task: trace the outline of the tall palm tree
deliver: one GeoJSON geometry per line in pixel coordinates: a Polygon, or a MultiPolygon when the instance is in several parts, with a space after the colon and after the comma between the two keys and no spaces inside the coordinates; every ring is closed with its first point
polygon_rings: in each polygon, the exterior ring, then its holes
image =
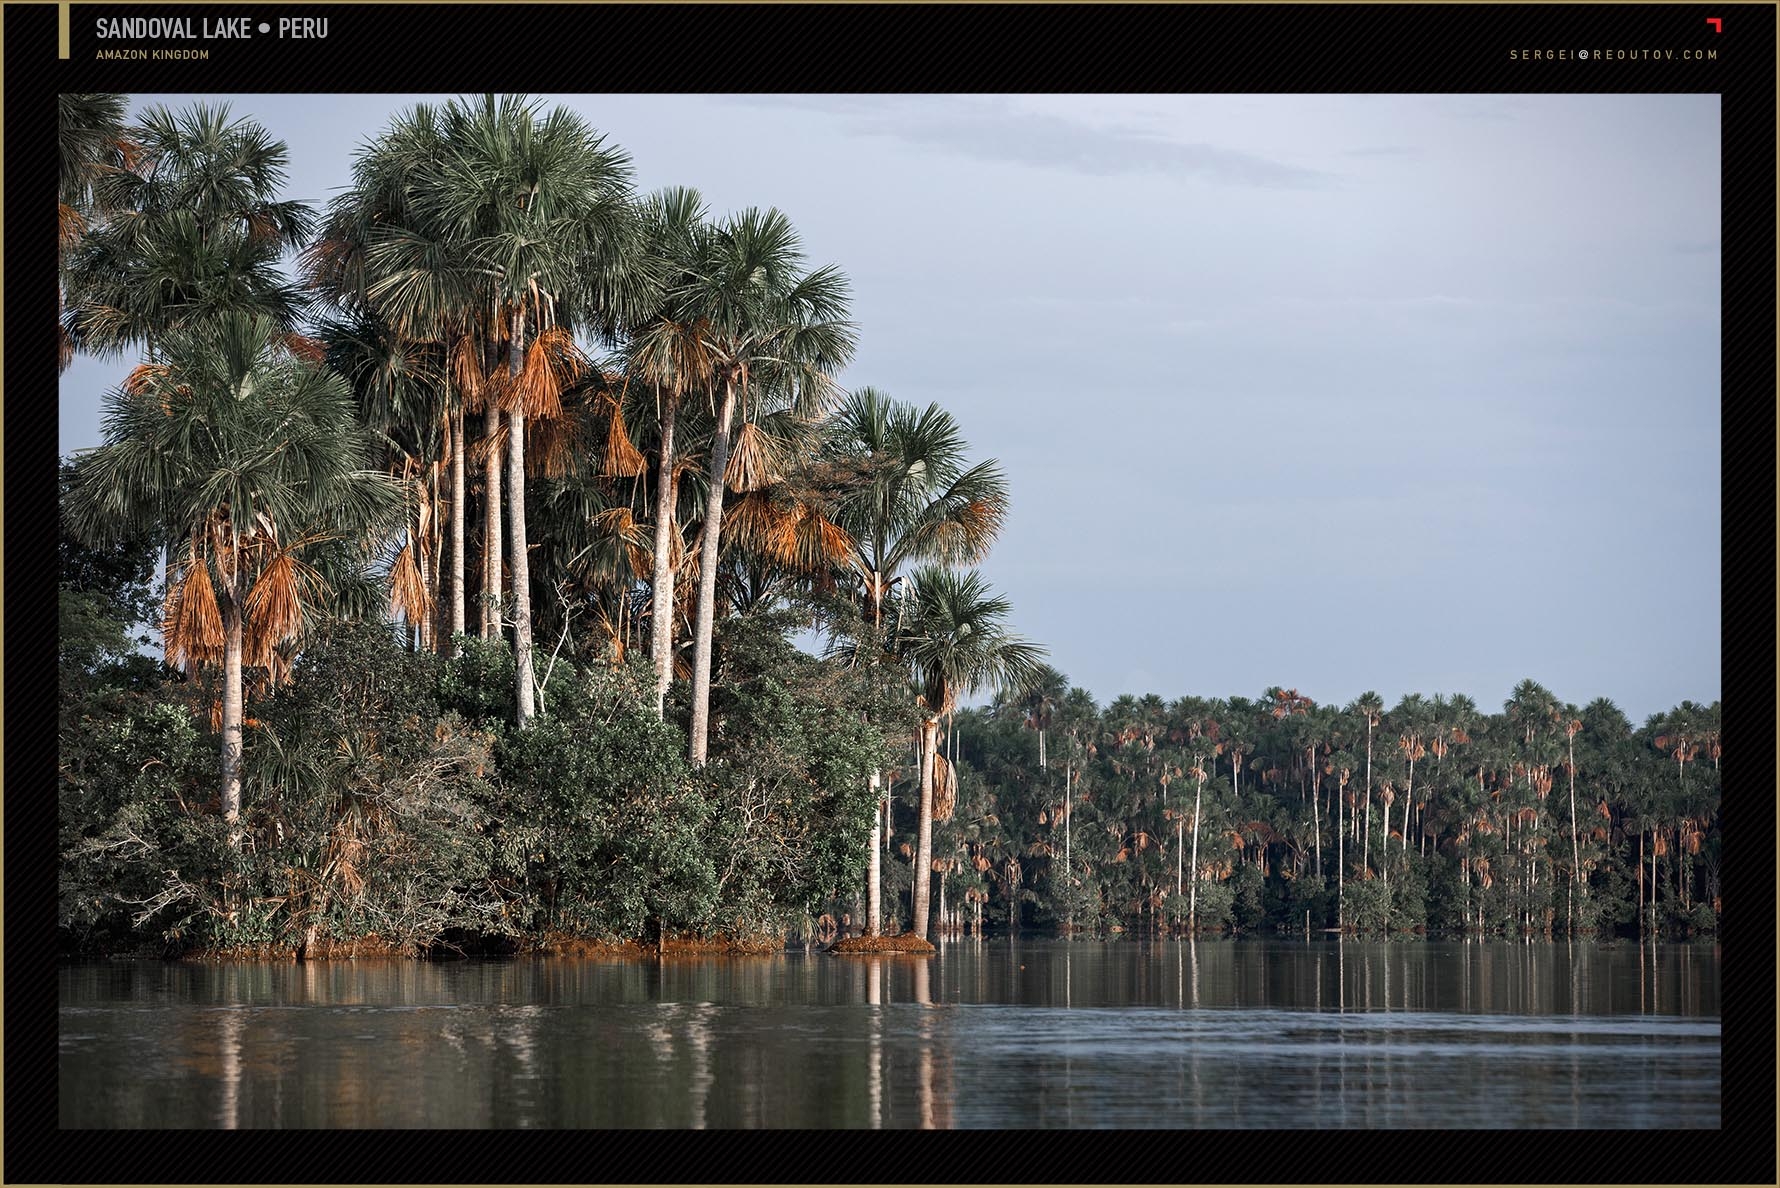
{"type": "Polygon", "coordinates": [[[1020,700],[1024,715],[1024,726],[1037,732],[1039,744],[1039,762],[1041,771],[1048,771],[1048,759],[1045,735],[1052,724],[1056,710],[1068,692],[1067,678],[1053,666],[1044,665],[1033,681],[1021,694],[1020,700]]]}
{"type": "Polygon", "coordinates": [[[507,536],[517,677],[517,725],[525,729],[535,709],[530,576],[525,504],[527,418],[557,415],[566,378],[554,363],[561,350],[549,341],[553,331],[564,335],[575,317],[594,330],[608,330],[631,289],[626,267],[640,244],[631,201],[632,168],[627,153],[606,143],[579,115],[561,106],[542,114],[526,97],[486,95],[473,102],[454,100],[444,112],[450,151],[441,157],[416,202],[444,240],[462,243],[485,279],[488,304],[508,330],[508,376],[501,392],[505,403],[507,536]]]}
{"type": "Polygon", "coordinates": [[[527,420],[557,416],[564,387],[574,382],[572,328],[610,336],[636,299],[638,234],[631,198],[630,160],[566,107],[543,112],[523,96],[486,96],[422,108],[400,117],[369,155],[351,204],[378,222],[363,251],[367,296],[395,325],[439,339],[452,348],[453,372],[467,399],[479,399],[486,408],[484,606],[483,633],[499,632],[503,485],[517,677],[517,715],[522,728],[535,712],[529,559],[525,509],[527,420]],[[480,334],[480,351],[464,339],[473,328],[480,334]],[[503,342],[507,366],[496,378],[503,342]]]}
{"type": "MultiPolygon", "coordinates": [[[[1401,829],[1401,848],[1406,859],[1410,831],[1409,814],[1414,800],[1416,763],[1427,755],[1426,738],[1428,733],[1431,708],[1426,698],[1418,693],[1405,694],[1391,714],[1392,724],[1398,736],[1397,745],[1407,765],[1406,780],[1403,798],[1404,808],[1401,829]]],[[[1384,831],[1386,836],[1386,856],[1388,860],[1389,819],[1387,814],[1384,831]]]]}
{"type": "Polygon", "coordinates": [[[715,412],[708,466],[709,488],[700,545],[698,600],[696,609],[689,759],[697,767],[706,763],[717,575],[725,492],[730,480],[731,433],[739,410],[744,421],[759,411],[755,403],[776,395],[805,416],[813,416],[827,403],[832,391],[831,374],[851,357],[855,339],[847,314],[847,282],[833,266],[802,272],[803,254],[798,235],[788,219],[778,210],[749,209],[726,220],[707,240],[697,271],[670,293],[675,322],[697,322],[712,365],[706,375],[707,398],[715,412]]]}
{"type": "Polygon", "coordinates": [[[697,270],[710,253],[708,213],[697,190],[671,187],[648,198],[640,212],[650,255],[657,264],[659,289],[654,309],[630,331],[631,367],[654,394],[658,420],[651,587],[651,654],[656,670],[656,716],[661,717],[674,670],[675,582],[675,514],[680,476],[676,436],[684,396],[705,387],[714,364],[706,342],[706,324],[695,308],[683,308],[679,297],[696,283],[697,270]]]}
{"type": "Polygon", "coordinates": [[[1348,712],[1359,716],[1366,728],[1366,769],[1364,797],[1364,826],[1362,849],[1366,870],[1371,867],[1370,835],[1372,786],[1373,735],[1382,721],[1384,709],[1382,698],[1377,692],[1369,690],[1361,694],[1348,708],[1348,712]]]}
{"type": "Polygon", "coordinates": [[[929,565],[913,573],[906,621],[900,625],[900,649],[913,674],[921,715],[919,751],[920,793],[914,899],[914,926],[917,937],[926,939],[932,870],[932,831],[936,745],[939,721],[954,709],[959,696],[990,686],[1012,691],[1032,681],[1044,656],[1044,649],[1013,634],[1006,624],[1012,608],[1006,598],[992,593],[985,579],[975,570],[959,572],[929,565]]]}
{"type": "MultiPolygon", "coordinates": [[[[855,595],[876,631],[883,628],[886,602],[897,594],[908,566],[923,563],[974,564],[982,560],[997,535],[1007,509],[1009,489],[996,461],[967,465],[967,444],[954,417],[936,404],[923,409],[893,400],[878,390],[866,386],[846,396],[830,418],[822,458],[849,485],[836,506],[835,519],[854,546],[845,567],[854,582],[855,595]]],[[[881,847],[876,844],[877,820],[867,887],[877,887],[881,878],[881,847]]],[[[871,892],[868,927],[877,934],[878,896],[871,892]]],[[[873,772],[873,789],[881,789],[881,773],[873,772]]]]}
{"type": "MultiPolygon", "coordinates": [[[[437,421],[439,445],[448,451],[450,570],[442,644],[467,630],[467,467],[469,452],[466,413],[484,411],[485,372],[473,334],[478,324],[480,277],[462,244],[449,241],[415,209],[415,198],[449,146],[441,108],[423,104],[393,116],[389,126],[363,146],[354,158],[351,187],[332,201],[323,228],[301,258],[305,282],[320,299],[342,313],[348,324],[374,322],[398,354],[421,349],[436,362],[429,386],[402,410],[417,430],[437,421]]],[[[491,601],[483,599],[483,636],[489,635],[491,601]]],[[[494,521],[498,529],[498,490],[495,486],[494,521]]],[[[498,559],[500,552],[497,530],[491,552],[498,559]]],[[[434,574],[435,586],[446,587],[442,574],[434,574]]],[[[498,457],[489,449],[489,465],[498,465],[498,457]]],[[[499,565],[493,568],[498,593],[499,565]]]]}
{"type": "Polygon", "coordinates": [[[221,808],[232,824],[240,815],[244,666],[282,675],[309,608],[331,594],[324,569],[313,562],[317,553],[354,549],[374,539],[400,509],[400,495],[390,480],[369,470],[369,439],[354,417],[352,394],[344,379],[292,354],[272,320],[233,315],[163,336],[160,361],[137,368],[123,386],[106,396],[105,444],[76,456],[77,480],[69,508],[71,521],[92,538],[153,525],[167,532],[185,553],[181,574],[169,584],[164,640],[170,663],[221,668],[221,808]]]}
{"type": "Polygon", "coordinates": [[[150,107],[126,133],[132,147],[121,164],[92,181],[93,200],[109,212],[100,225],[89,227],[67,262],[68,308],[63,322],[74,348],[114,357],[136,348],[154,354],[161,336],[232,312],[270,319],[281,331],[294,332],[303,314],[307,296],[277,267],[284,252],[305,242],[314,219],[305,203],[275,197],[284,184],[288,150],[253,119],[231,120],[228,107],[198,104],[177,114],[163,107],[150,107]]]}
{"type": "MultiPolygon", "coordinates": [[[[79,244],[91,220],[105,211],[96,191],[109,171],[122,167],[127,148],[124,132],[126,96],[116,94],[64,93],[58,95],[59,204],[58,261],[59,301],[65,301],[65,268],[69,255],[79,244]]],[[[58,330],[58,366],[65,371],[72,361],[75,346],[59,316],[66,305],[59,305],[58,330]]]]}

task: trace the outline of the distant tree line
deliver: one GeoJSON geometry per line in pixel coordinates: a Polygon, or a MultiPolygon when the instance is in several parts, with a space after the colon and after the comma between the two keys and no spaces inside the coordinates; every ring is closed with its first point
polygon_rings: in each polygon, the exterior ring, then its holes
{"type": "MultiPolygon", "coordinates": [[[[1499,712],[1484,712],[1469,697],[1409,694],[1389,709],[1375,692],[1344,706],[1320,705],[1292,689],[1270,688],[1254,699],[1119,697],[1103,707],[1049,669],[1027,692],[957,714],[945,746],[957,755],[957,811],[935,839],[948,902],[962,906],[953,923],[1090,930],[1425,930],[1478,934],[1705,933],[1716,929],[1721,901],[1721,708],[1685,702],[1636,726],[1608,699],[1566,704],[1533,680],[1520,683],[1499,712]]],[[[908,849],[906,824],[892,843],[908,849]]]]}

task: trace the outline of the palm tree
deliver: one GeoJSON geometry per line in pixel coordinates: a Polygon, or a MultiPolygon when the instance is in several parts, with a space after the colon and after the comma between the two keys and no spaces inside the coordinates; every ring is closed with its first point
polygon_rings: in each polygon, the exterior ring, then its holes
{"type": "Polygon", "coordinates": [[[1039,762],[1041,771],[1049,770],[1046,744],[1046,733],[1052,723],[1055,711],[1068,692],[1067,677],[1051,665],[1044,665],[1030,686],[1024,690],[1020,697],[1026,727],[1037,732],[1039,743],[1039,762]]]}
{"type": "Polygon", "coordinates": [[[744,421],[759,410],[755,403],[776,395],[807,417],[825,405],[832,389],[831,373],[851,357],[855,334],[847,319],[846,279],[832,266],[802,273],[803,254],[797,234],[787,218],[777,210],[750,209],[732,217],[707,238],[697,271],[668,294],[675,322],[698,323],[711,364],[706,376],[707,396],[716,413],[708,464],[709,488],[700,546],[689,756],[695,767],[706,763],[717,575],[725,491],[729,483],[730,436],[739,408],[744,421]]]}
{"type": "Polygon", "coordinates": [[[914,899],[914,926],[917,937],[926,939],[932,868],[932,832],[936,745],[939,720],[954,709],[958,697],[988,686],[1014,691],[1035,678],[1045,650],[1009,632],[1006,621],[1012,610],[1007,598],[993,594],[978,570],[957,572],[929,565],[912,574],[906,621],[900,624],[900,652],[909,664],[919,696],[921,723],[919,747],[920,793],[914,899]]]}
{"type": "MultiPolygon", "coordinates": [[[[835,519],[853,544],[845,568],[855,580],[855,594],[876,631],[883,627],[885,604],[898,592],[906,566],[919,563],[974,564],[983,559],[999,531],[1008,503],[1007,485],[995,460],[966,465],[967,444],[955,419],[936,404],[920,411],[867,386],[848,395],[828,420],[828,438],[820,457],[846,487],[835,509],[835,519]]],[[[874,844],[867,886],[876,886],[882,874],[879,847],[874,844]]],[[[875,936],[877,895],[871,894],[872,929],[875,936]]],[[[881,776],[874,771],[873,788],[881,787],[881,776]]]]}
{"type": "Polygon", "coordinates": [[[330,584],[315,555],[361,547],[400,510],[400,494],[388,479],[369,471],[369,439],[355,420],[351,392],[343,379],[293,355],[275,322],[235,315],[168,334],[161,341],[161,361],[139,367],[106,400],[105,445],[79,455],[69,518],[91,538],[152,526],[164,529],[186,554],[180,575],[169,583],[164,639],[169,663],[222,668],[221,808],[231,825],[240,815],[244,666],[282,676],[309,609],[330,596],[330,584]]]}
{"type": "MultiPolygon", "coordinates": [[[[403,412],[409,426],[431,439],[430,423],[438,422],[437,444],[449,452],[450,570],[442,644],[467,631],[467,412],[485,411],[498,422],[498,411],[482,400],[487,385],[475,342],[479,276],[461,245],[442,239],[415,208],[416,196],[448,147],[441,109],[423,104],[393,117],[389,126],[360,150],[353,163],[353,185],[331,203],[324,227],[302,257],[304,279],[311,290],[345,317],[345,325],[376,324],[395,355],[420,352],[433,364],[426,388],[407,401],[403,412]]],[[[493,557],[499,558],[498,493],[494,505],[493,557]]],[[[491,635],[490,600],[484,599],[482,635],[491,635]]],[[[443,575],[434,572],[434,586],[445,586],[443,575]]],[[[489,466],[498,466],[498,457],[489,449],[489,466]]],[[[492,571],[498,592],[499,564],[492,571]]]]}
{"type": "Polygon", "coordinates": [[[444,111],[450,150],[436,162],[417,204],[447,242],[463,243],[485,281],[492,321],[508,328],[508,376],[501,392],[505,402],[507,534],[517,676],[517,724],[524,730],[535,710],[530,575],[525,506],[526,419],[558,415],[562,390],[573,379],[556,364],[575,315],[595,331],[609,331],[634,293],[630,268],[640,242],[630,201],[632,169],[627,154],[609,145],[574,112],[558,106],[542,116],[524,96],[484,96],[476,102],[452,101],[444,111]]]}
{"type": "Polygon", "coordinates": [[[1370,869],[1370,834],[1372,783],[1373,735],[1382,720],[1384,708],[1381,696],[1376,691],[1365,691],[1348,708],[1349,713],[1357,714],[1366,725],[1366,763],[1364,833],[1362,847],[1366,869],[1370,869]]]}
{"type": "Polygon", "coordinates": [[[132,145],[125,164],[106,171],[92,182],[94,201],[110,212],[101,225],[89,227],[68,262],[68,310],[63,321],[73,347],[112,357],[142,347],[153,356],[162,335],[232,313],[268,318],[282,331],[295,331],[306,304],[305,294],[277,267],[282,254],[306,241],[314,218],[306,204],[274,197],[285,181],[286,148],[254,120],[230,120],[228,107],[197,104],[178,115],[162,107],[149,108],[126,134],[132,145]]]}
{"type": "MultiPolygon", "coordinates": [[[[1401,828],[1401,848],[1406,859],[1410,829],[1409,815],[1414,799],[1416,763],[1427,754],[1426,739],[1430,705],[1420,693],[1405,694],[1391,714],[1394,729],[1398,732],[1397,746],[1407,765],[1403,817],[1401,828]]],[[[1385,819],[1386,857],[1388,862],[1389,814],[1385,819]]]]}
{"type": "Polygon", "coordinates": [[[674,671],[675,573],[674,542],[679,470],[676,464],[676,432],[682,401],[688,392],[705,386],[714,364],[705,341],[705,325],[701,317],[685,317],[670,295],[683,292],[696,281],[696,270],[709,253],[708,214],[696,189],[670,188],[650,197],[641,211],[651,255],[657,262],[662,288],[655,310],[631,332],[632,368],[654,392],[659,421],[652,566],[651,654],[656,670],[656,713],[660,718],[674,671]]]}
{"type": "MultiPolygon", "coordinates": [[[[65,266],[70,253],[78,246],[92,217],[104,213],[95,191],[110,170],[121,167],[126,147],[123,128],[126,111],[126,97],[118,94],[65,93],[58,95],[59,205],[58,263],[59,301],[65,299],[65,266]]],[[[60,318],[63,307],[59,305],[59,370],[66,370],[72,361],[75,346],[60,318]]]]}

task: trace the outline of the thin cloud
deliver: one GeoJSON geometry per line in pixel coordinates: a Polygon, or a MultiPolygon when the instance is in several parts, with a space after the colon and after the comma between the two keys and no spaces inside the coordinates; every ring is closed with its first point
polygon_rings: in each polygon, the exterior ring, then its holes
{"type": "Polygon", "coordinates": [[[1218,184],[1275,189],[1318,189],[1335,184],[1331,174],[1235,149],[1204,143],[1182,141],[1129,125],[1096,126],[999,104],[949,97],[891,97],[867,95],[751,95],[732,97],[731,101],[754,106],[790,107],[844,117],[846,131],[935,148],[977,160],[1004,162],[1098,177],[1137,174],[1191,177],[1218,184]]]}
{"type": "Polygon", "coordinates": [[[1314,189],[1332,184],[1333,178],[1314,170],[1215,145],[1176,141],[1128,127],[1097,128],[1038,113],[962,105],[952,110],[927,114],[891,114],[853,125],[859,131],[935,147],[981,160],[999,161],[1102,177],[1123,174],[1155,174],[1189,176],[1220,184],[1281,189],[1314,189]]]}
{"type": "Polygon", "coordinates": [[[1343,155],[1350,157],[1398,157],[1409,158],[1420,157],[1424,151],[1420,147],[1397,145],[1378,145],[1361,147],[1348,150],[1343,155]]]}

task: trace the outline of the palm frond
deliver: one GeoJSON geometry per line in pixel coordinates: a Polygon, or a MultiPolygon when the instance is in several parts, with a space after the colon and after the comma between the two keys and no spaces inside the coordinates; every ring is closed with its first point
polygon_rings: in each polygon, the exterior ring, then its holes
{"type": "Polygon", "coordinates": [[[170,584],[163,625],[163,641],[167,664],[190,672],[194,667],[221,664],[225,641],[221,617],[207,562],[194,546],[179,581],[170,584]]]}

